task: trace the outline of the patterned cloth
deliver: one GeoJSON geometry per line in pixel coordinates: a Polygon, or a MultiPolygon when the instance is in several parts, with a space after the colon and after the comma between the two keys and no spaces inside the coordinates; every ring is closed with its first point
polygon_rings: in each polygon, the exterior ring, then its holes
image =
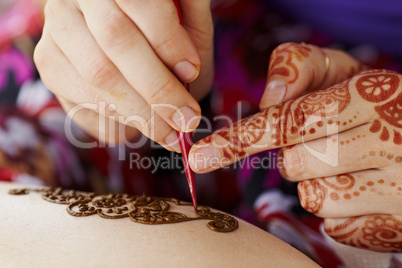
{"type": "MultiPolygon", "coordinates": [[[[63,187],[101,192],[112,191],[122,191],[132,194],[142,194],[191,200],[181,165],[152,171],[131,163],[132,158],[141,159],[167,160],[171,164],[178,156],[161,149],[150,149],[149,143],[135,150],[124,147],[98,147],[90,149],[77,148],[70,143],[64,131],[65,115],[56,100],[39,79],[32,61],[33,48],[40,35],[42,20],[39,7],[30,0],[18,0],[0,18],[0,110],[0,180],[43,185],[59,185],[63,187]]],[[[362,44],[341,39],[323,33],[323,25],[313,20],[302,21],[304,17],[288,6],[291,1],[215,0],[213,6],[216,29],[216,76],[211,95],[201,103],[205,115],[210,118],[216,115],[225,115],[236,121],[256,112],[265,86],[269,55],[276,46],[284,42],[306,42],[321,46],[334,47],[346,50],[363,63],[372,67],[402,71],[401,59],[396,56],[402,54],[402,48],[398,47],[398,53],[390,54],[381,51],[396,52],[381,46],[376,47],[378,39],[362,44]],[[293,21],[285,14],[292,14],[293,21]]],[[[205,175],[197,175],[197,188],[199,203],[229,212],[267,230],[295,247],[324,267],[342,267],[341,262],[327,245],[319,232],[321,220],[304,211],[298,203],[296,184],[283,180],[276,167],[276,150],[262,153],[240,162],[236,166],[205,175]],[[254,159],[260,164],[249,168],[254,159]]],[[[82,141],[94,141],[77,127],[73,126],[72,135],[82,141]]],[[[396,256],[393,261],[395,267],[402,267],[401,262],[396,256]]],[[[196,141],[207,134],[196,133],[196,141]]],[[[224,125],[218,122],[212,128],[217,129],[224,125]]],[[[310,4],[317,1],[304,1],[310,4]]]]}

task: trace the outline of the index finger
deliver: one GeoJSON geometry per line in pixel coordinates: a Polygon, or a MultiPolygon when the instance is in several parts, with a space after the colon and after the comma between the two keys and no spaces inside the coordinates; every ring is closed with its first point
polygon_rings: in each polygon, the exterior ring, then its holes
{"type": "Polygon", "coordinates": [[[402,137],[399,131],[402,126],[402,96],[401,77],[398,73],[383,70],[368,71],[327,89],[314,92],[302,97],[266,109],[250,117],[217,131],[211,135],[196,143],[190,151],[190,164],[194,171],[200,173],[206,173],[231,164],[251,155],[270,149],[288,146],[312,140],[338,133],[365,124],[372,122],[373,126],[369,130],[380,134],[381,139],[389,140],[393,134],[394,143],[402,143],[402,137]]]}

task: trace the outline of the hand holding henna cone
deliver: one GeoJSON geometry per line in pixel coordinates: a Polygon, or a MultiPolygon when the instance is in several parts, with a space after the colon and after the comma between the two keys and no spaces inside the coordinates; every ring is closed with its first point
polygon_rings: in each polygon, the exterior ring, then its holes
{"type": "MultiPolygon", "coordinates": [[[[182,154],[183,163],[186,176],[193,204],[194,210],[197,211],[197,206],[196,187],[195,174],[190,167],[188,159],[189,154],[192,143],[193,137],[193,133],[182,133],[177,131],[176,133],[178,138],[182,154]]],[[[183,25],[182,15],[179,0],[173,0],[174,3],[177,10],[181,25],[183,25]]],[[[187,83],[183,83],[187,91],[190,92],[190,85],[187,83]]]]}

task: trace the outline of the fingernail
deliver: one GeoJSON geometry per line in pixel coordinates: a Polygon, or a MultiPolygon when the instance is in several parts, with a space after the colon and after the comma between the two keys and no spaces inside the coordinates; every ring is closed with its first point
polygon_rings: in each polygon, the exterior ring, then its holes
{"type": "Polygon", "coordinates": [[[188,132],[192,131],[198,127],[200,120],[200,116],[197,116],[193,109],[187,106],[186,106],[176,111],[172,118],[172,120],[179,130],[183,132],[188,132]]]}
{"type": "Polygon", "coordinates": [[[270,82],[267,86],[263,96],[261,100],[262,105],[266,108],[271,106],[276,105],[282,102],[287,92],[287,86],[283,81],[277,80],[275,80],[270,82]]]}
{"type": "Polygon", "coordinates": [[[190,158],[190,165],[194,171],[199,172],[211,169],[217,169],[221,167],[220,165],[220,161],[219,154],[215,148],[211,146],[207,146],[209,147],[201,148],[199,149],[194,152],[191,153],[190,158]]]}
{"type": "Polygon", "coordinates": [[[176,64],[176,65],[173,69],[174,72],[177,76],[182,82],[189,83],[195,80],[197,77],[199,73],[199,69],[197,68],[191,63],[187,61],[183,61],[176,64]]]}
{"type": "Polygon", "coordinates": [[[165,143],[171,148],[177,152],[180,152],[181,150],[179,143],[179,142],[176,131],[174,129],[165,139],[165,143]]]}

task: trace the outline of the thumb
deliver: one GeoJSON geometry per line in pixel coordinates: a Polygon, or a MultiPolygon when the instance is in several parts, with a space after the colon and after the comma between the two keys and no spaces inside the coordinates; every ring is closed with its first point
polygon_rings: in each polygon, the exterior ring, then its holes
{"type": "Polygon", "coordinates": [[[269,66],[267,85],[263,96],[260,103],[260,109],[264,109],[269,107],[300,96],[304,93],[329,87],[352,77],[359,72],[367,68],[345,53],[339,50],[327,49],[322,49],[314,45],[304,44],[287,43],[279,46],[272,53],[269,66]]]}

